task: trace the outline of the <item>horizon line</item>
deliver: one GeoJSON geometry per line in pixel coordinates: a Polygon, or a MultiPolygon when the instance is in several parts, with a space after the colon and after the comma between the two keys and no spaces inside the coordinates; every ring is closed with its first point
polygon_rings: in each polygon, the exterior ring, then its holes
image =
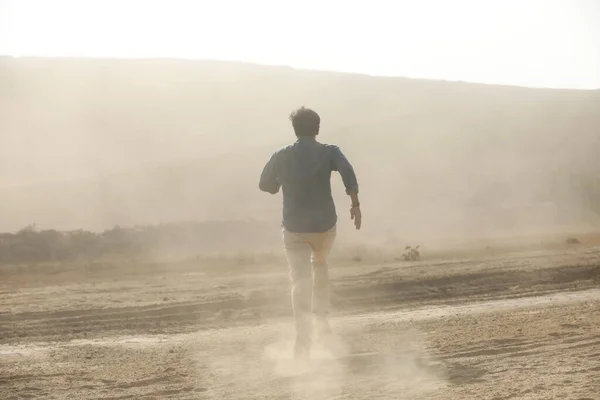
{"type": "Polygon", "coordinates": [[[224,63],[248,65],[256,67],[281,68],[307,72],[339,74],[359,76],[374,78],[401,79],[450,83],[460,83],[467,84],[517,88],[574,91],[600,91],[600,87],[589,88],[571,87],[541,86],[517,84],[477,81],[463,80],[444,78],[429,78],[397,75],[377,74],[362,72],[300,67],[287,64],[263,63],[252,61],[225,59],[173,56],[120,56],[60,55],[45,55],[23,54],[16,55],[12,54],[0,53],[0,58],[27,59],[50,59],[57,60],[61,59],[80,60],[99,60],[122,61],[136,61],[151,60],[199,62],[205,62],[224,63]]]}

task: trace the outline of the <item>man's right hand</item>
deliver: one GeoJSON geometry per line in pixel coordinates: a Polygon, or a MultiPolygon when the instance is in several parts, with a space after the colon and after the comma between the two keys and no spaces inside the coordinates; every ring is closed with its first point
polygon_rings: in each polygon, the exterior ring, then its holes
{"type": "Polygon", "coordinates": [[[352,206],[350,212],[351,218],[354,222],[354,224],[357,230],[360,230],[361,227],[362,217],[360,206],[352,206]]]}

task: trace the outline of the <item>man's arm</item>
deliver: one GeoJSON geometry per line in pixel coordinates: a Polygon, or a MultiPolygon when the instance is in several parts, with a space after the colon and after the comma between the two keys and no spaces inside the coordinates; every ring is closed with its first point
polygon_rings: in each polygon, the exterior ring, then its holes
{"type": "Polygon", "coordinates": [[[281,185],[277,179],[275,165],[276,154],[274,154],[267,163],[264,168],[260,177],[259,186],[259,190],[273,194],[278,193],[281,185]]]}
{"type": "Polygon", "coordinates": [[[351,211],[350,209],[351,218],[354,222],[357,230],[361,228],[362,218],[360,207],[360,204],[358,196],[359,189],[357,179],[353,167],[339,148],[340,147],[335,147],[333,151],[333,169],[339,172],[342,178],[347,193],[351,199],[351,211]]]}
{"type": "Polygon", "coordinates": [[[351,193],[359,194],[358,185],[356,176],[354,170],[352,166],[348,160],[339,148],[336,145],[333,149],[332,159],[333,166],[333,170],[339,172],[341,176],[346,190],[346,194],[351,195],[351,193]]]}

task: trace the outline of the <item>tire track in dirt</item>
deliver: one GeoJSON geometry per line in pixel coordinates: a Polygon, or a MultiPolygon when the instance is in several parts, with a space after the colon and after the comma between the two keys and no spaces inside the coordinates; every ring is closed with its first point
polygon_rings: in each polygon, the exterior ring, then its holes
{"type": "MultiPolygon", "coordinates": [[[[236,293],[225,294],[212,301],[188,302],[149,305],[49,312],[4,313],[0,315],[0,342],[30,339],[40,340],[47,337],[70,339],[74,336],[87,335],[108,335],[123,332],[179,333],[199,329],[227,326],[231,323],[253,324],[261,322],[261,315],[272,317],[288,315],[289,311],[287,287],[269,294],[246,296],[236,293]]],[[[507,299],[585,289],[598,286],[600,282],[600,265],[573,265],[533,270],[483,271],[441,276],[437,275],[412,278],[390,276],[386,279],[368,280],[370,275],[349,277],[335,283],[333,303],[338,312],[344,314],[376,309],[385,310],[403,309],[430,304],[456,304],[497,299],[507,299]]]]}
{"type": "MultiPolygon", "coordinates": [[[[59,398],[68,394],[73,397],[106,399],[211,398],[244,398],[252,387],[270,386],[265,398],[284,398],[294,381],[293,377],[264,376],[258,373],[248,377],[246,367],[256,362],[258,344],[280,328],[269,325],[260,327],[231,327],[213,332],[164,336],[159,341],[146,337],[121,338],[107,337],[103,340],[48,344],[50,354],[57,353],[55,364],[66,372],[45,375],[6,373],[0,381],[0,391],[7,393],[24,393],[33,398],[59,398]],[[234,354],[241,358],[239,376],[232,370],[222,375],[206,366],[234,354]],[[202,348],[202,353],[186,352],[179,354],[176,349],[184,343],[195,343],[202,348]],[[83,365],[95,365],[94,372],[84,372],[83,365]],[[112,365],[124,374],[114,373],[112,365]],[[144,373],[136,373],[136,364],[144,373]]],[[[526,397],[539,398],[552,398],[552,390],[563,390],[567,382],[540,381],[534,385],[521,383],[512,387],[498,388],[497,379],[509,375],[516,382],[523,376],[547,369],[551,371],[569,367],[569,378],[582,398],[594,392],[594,376],[598,376],[598,368],[593,365],[599,352],[600,334],[593,328],[593,322],[571,318],[567,322],[550,326],[550,330],[538,332],[534,335],[481,338],[476,334],[468,335],[473,342],[457,343],[455,339],[446,342],[449,346],[433,348],[432,355],[443,363],[443,373],[453,389],[467,391],[476,385],[485,387],[478,393],[486,393],[487,398],[501,400],[526,397]],[[569,354],[570,364],[563,366],[564,354],[569,354]]],[[[497,324],[504,314],[543,317],[549,306],[562,307],[571,303],[585,306],[600,301],[600,288],[585,291],[560,293],[516,299],[498,299],[460,305],[424,306],[416,309],[341,317],[341,325],[350,332],[345,338],[365,342],[364,334],[369,327],[386,324],[379,329],[384,339],[402,332],[408,322],[428,321],[438,324],[434,332],[443,333],[438,325],[451,319],[463,321],[467,318],[480,320],[479,326],[489,326],[484,317],[497,324]]],[[[420,361],[407,356],[406,348],[390,346],[384,340],[379,348],[371,348],[369,352],[347,354],[338,361],[344,375],[340,377],[341,390],[352,395],[370,390],[385,393],[394,389],[382,385],[398,371],[420,361]],[[399,363],[387,369],[385,360],[399,363]],[[378,373],[387,374],[380,383],[378,373]],[[375,374],[373,368],[384,368],[375,374]]],[[[430,399],[476,398],[465,395],[453,397],[449,395],[430,399]]],[[[424,358],[422,367],[435,372],[438,367],[430,366],[424,358]]],[[[233,359],[224,361],[227,368],[233,368],[233,359]]]]}
{"type": "Polygon", "coordinates": [[[349,305],[356,307],[419,301],[424,302],[448,301],[465,298],[482,297],[486,298],[516,296],[527,296],[527,292],[544,293],[578,289],[595,286],[600,283],[600,265],[569,265],[565,266],[523,271],[516,270],[485,271],[439,276],[432,276],[421,279],[398,277],[390,276],[386,281],[379,277],[375,279],[366,279],[360,276],[353,277],[352,285],[342,283],[341,287],[335,289],[334,294],[349,305]]]}

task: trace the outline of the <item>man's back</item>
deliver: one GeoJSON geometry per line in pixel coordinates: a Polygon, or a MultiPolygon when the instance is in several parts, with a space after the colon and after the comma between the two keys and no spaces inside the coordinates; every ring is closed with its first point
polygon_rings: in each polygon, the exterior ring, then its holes
{"type": "Polygon", "coordinates": [[[314,316],[319,335],[330,335],[331,331],[327,319],[330,293],[327,258],[336,236],[336,227],[337,217],[331,191],[330,179],[332,171],[339,171],[351,200],[350,215],[357,230],[361,227],[361,216],[357,180],[351,165],[337,146],[322,144],[316,141],[320,126],[320,116],[313,110],[302,107],[289,115],[298,141],[275,152],[265,166],[260,177],[259,188],[263,191],[276,194],[281,187],[283,194],[283,239],[292,285],[291,295],[296,325],[296,335],[295,353],[296,357],[309,357],[312,332],[312,317],[314,316]]]}
{"type": "Polygon", "coordinates": [[[299,137],[296,142],[275,152],[263,170],[259,185],[261,190],[275,194],[281,186],[283,194],[283,224],[286,229],[292,232],[305,233],[315,233],[324,232],[335,226],[337,218],[334,202],[332,197],[330,180],[332,171],[339,171],[345,184],[347,193],[358,192],[358,187],[355,174],[351,165],[337,146],[319,143],[314,137],[299,137]]]}

